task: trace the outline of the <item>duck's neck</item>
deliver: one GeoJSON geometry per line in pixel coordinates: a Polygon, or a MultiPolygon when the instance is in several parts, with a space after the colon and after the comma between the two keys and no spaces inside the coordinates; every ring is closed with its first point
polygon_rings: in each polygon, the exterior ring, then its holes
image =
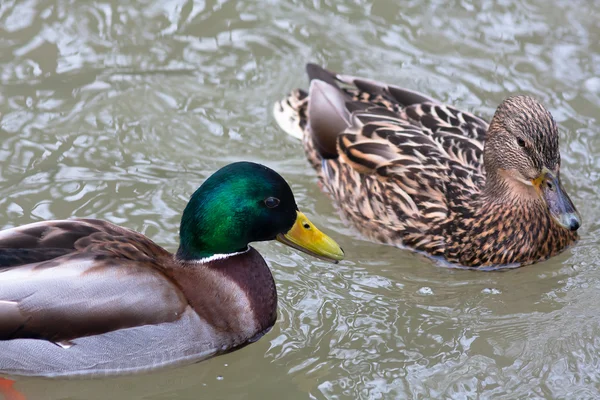
{"type": "Polygon", "coordinates": [[[495,203],[514,204],[520,204],[529,207],[534,207],[543,206],[543,202],[535,191],[534,187],[507,177],[500,172],[488,172],[486,176],[486,183],[482,194],[486,201],[495,203]]]}
{"type": "Polygon", "coordinates": [[[182,246],[180,246],[175,256],[178,262],[185,265],[198,265],[207,264],[219,260],[223,260],[231,258],[245,253],[249,251],[250,247],[248,245],[245,249],[238,251],[226,253],[216,253],[208,251],[208,252],[193,253],[189,252],[182,246]]]}
{"type": "Polygon", "coordinates": [[[232,254],[216,255],[207,258],[194,260],[177,260],[180,267],[168,271],[179,284],[190,305],[200,317],[217,330],[240,341],[239,345],[265,332],[272,327],[276,320],[277,298],[276,288],[271,272],[262,256],[251,247],[244,251],[232,254]]]}
{"type": "Polygon", "coordinates": [[[528,186],[505,179],[501,181],[488,180],[482,192],[471,199],[471,211],[460,218],[449,234],[453,237],[446,251],[446,258],[452,262],[468,266],[482,266],[531,263],[558,254],[577,239],[577,234],[561,227],[552,218],[545,203],[537,195],[530,192],[528,186]]]}
{"type": "Polygon", "coordinates": [[[228,240],[227,235],[223,234],[224,231],[228,232],[232,231],[226,228],[218,229],[207,229],[206,226],[211,226],[208,224],[197,224],[193,225],[188,222],[188,226],[184,225],[187,220],[182,220],[182,224],[180,230],[180,245],[176,254],[177,259],[188,262],[202,262],[229,257],[243,252],[248,249],[247,241],[241,240],[236,241],[228,240]]]}

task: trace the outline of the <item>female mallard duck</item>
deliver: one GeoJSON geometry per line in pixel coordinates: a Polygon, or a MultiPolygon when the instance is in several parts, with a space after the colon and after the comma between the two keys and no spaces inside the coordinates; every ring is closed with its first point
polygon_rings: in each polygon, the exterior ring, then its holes
{"type": "Polygon", "coordinates": [[[305,150],[323,185],[330,193],[347,218],[367,237],[384,243],[406,246],[463,266],[478,267],[510,264],[525,265],[556,255],[577,239],[576,231],[581,224],[579,215],[560,182],[560,158],[557,126],[551,115],[539,102],[528,96],[510,97],[500,104],[490,124],[475,116],[412,91],[370,80],[332,73],[310,63],[306,68],[311,82],[308,93],[298,89],[274,107],[274,115],[280,126],[289,133],[303,139],[305,150]]]}
{"type": "Polygon", "coordinates": [[[334,261],[342,259],[344,253],[335,242],[315,228],[297,208],[292,191],[283,178],[272,170],[254,163],[242,162],[226,166],[211,176],[192,196],[182,216],[179,248],[176,254],[170,253],[139,233],[104,221],[85,219],[40,222],[0,231],[0,373],[23,375],[59,376],[119,374],[196,361],[239,347],[257,340],[274,325],[276,318],[277,294],[272,275],[261,255],[247,244],[256,241],[277,240],[315,256],[334,261]]]}

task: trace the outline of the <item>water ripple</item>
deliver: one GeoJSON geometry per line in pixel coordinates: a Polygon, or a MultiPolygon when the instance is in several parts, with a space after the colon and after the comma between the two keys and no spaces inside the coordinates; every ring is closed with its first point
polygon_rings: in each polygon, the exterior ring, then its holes
{"type": "Polygon", "coordinates": [[[0,2],[0,212],[3,226],[14,226],[42,219],[87,216],[107,219],[143,232],[171,250],[176,249],[179,215],[192,191],[218,167],[241,158],[265,163],[281,172],[291,184],[300,207],[317,224],[336,237],[349,256],[341,265],[326,264],[272,242],[256,245],[273,267],[280,298],[279,320],[272,332],[251,347],[195,366],[138,377],[118,378],[110,388],[103,382],[62,382],[23,380],[17,386],[34,398],[198,398],[262,398],[285,392],[290,398],[599,398],[599,271],[600,206],[597,197],[600,175],[597,117],[600,111],[600,58],[599,29],[600,8],[594,2],[558,0],[549,5],[543,0],[394,2],[350,1],[278,1],[186,0],[77,2],[73,0],[0,2]],[[500,100],[514,93],[534,94],[550,108],[561,129],[562,175],[567,189],[584,217],[581,242],[562,255],[541,264],[506,272],[482,273],[441,268],[419,255],[367,242],[341,220],[327,196],[320,191],[298,143],[278,130],[270,115],[271,103],[296,86],[306,86],[304,63],[320,62],[335,70],[382,80],[418,90],[490,118],[500,100]]]}

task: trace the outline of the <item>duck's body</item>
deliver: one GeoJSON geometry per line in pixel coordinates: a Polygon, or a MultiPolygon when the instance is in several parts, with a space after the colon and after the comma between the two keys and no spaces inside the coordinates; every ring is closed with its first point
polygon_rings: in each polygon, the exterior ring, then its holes
{"type": "MultiPolygon", "coordinates": [[[[79,219],[40,222],[0,231],[0,373],[45,376],[79,376],[123,374],[197,361],[231,350],[255,341],[267,332],[276,321],[277,293],[271,272],[261,255],[246,243],[223,254],[217,253],[209,245],[201,248],[212,253],[199,258],[187,240],[196,243],[211,236],[197,233],[188,238],[188,229],[182,223],[182,245],[177,254],[171,254],[141,234],[105,221],[79,219]]],[[[196,206],[205,207],[206,201],[193,199],[183,215],[195,224],[208,218],[196,216],[196,206]]],[[[262,174],[263,170],[250,163],[251,173],[262,174]]],[[[244,190],[236,192],[238,203],[243,204],[244,190]]],[[[227,176],[212,180],[227,185],[227,176]]],[[[275,220],[269,229],[279,230],[275,220]]],[[[225,201],[217,195],[219,206],[225,201]]],[[[283,190],[285,198],[292,195],[283,190]]],[[[296,223],[285,221],[283,226],[296,223]]]]}
{"type": "Polygon", "coordinates": [[[252,248],[238,255],[201,263],[181,263],[171,254],[141,234],[104,221],[92,220],[65,220],[36,223],[0,232],[0,371],[10,374],[51,376],[123,373],[191,361],[197,361],[243,345],[258,338],[272,327],[276,319],[277,294],[270,270],[258,252],[252,248]],[[55,253],[67,253],[54,258],[55,253]]]}
{"type": "Polygon", "coordinates": [[[482,119],[415,92],[374,81],[332,73],[309,63],[307,70],[311,81],[310,92],[296,90],[287,98],[275,105],[274,112],[277,122],[287,132],[302,139],[308,159],[318,173],[321,182],[344,214],[364,236],[379,242],[412,248],[463,266],[474,267],[510,264],[528,264],[556,255],[576,240],[579,216],[557,180],[560,161],[556,126],[549,113],[532,98],[522,97],[509,98],[498,110],[493,129],[482,119]],[[536,169],[544,183],[556,180],[559,194],[536,193],[527,175],[536,169]],[[514,138],[522,136],[531,150],[519,148],[514,138]],[[491,131],[494,143],[484,150],[491,131]],[[555,198],[561,203],[553,209],[548,204],[555,198]],[[513,165],[507,155],[515,157],[513,165]],[[546,170],[553,171],[548,175],[541,175],[546,170]],[[544,151],[536,154],[536,146],[544,151]]]}

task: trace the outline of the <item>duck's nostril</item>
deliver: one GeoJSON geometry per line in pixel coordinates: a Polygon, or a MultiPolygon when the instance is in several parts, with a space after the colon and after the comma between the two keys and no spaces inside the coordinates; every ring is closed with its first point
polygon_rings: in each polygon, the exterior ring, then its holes
{"type": "Polygon", "coordinates": [[[580,222],[577,218],[573,217],[570,222],[570,230],[573,231],[577,231],[580,226],[580,222]]]}

